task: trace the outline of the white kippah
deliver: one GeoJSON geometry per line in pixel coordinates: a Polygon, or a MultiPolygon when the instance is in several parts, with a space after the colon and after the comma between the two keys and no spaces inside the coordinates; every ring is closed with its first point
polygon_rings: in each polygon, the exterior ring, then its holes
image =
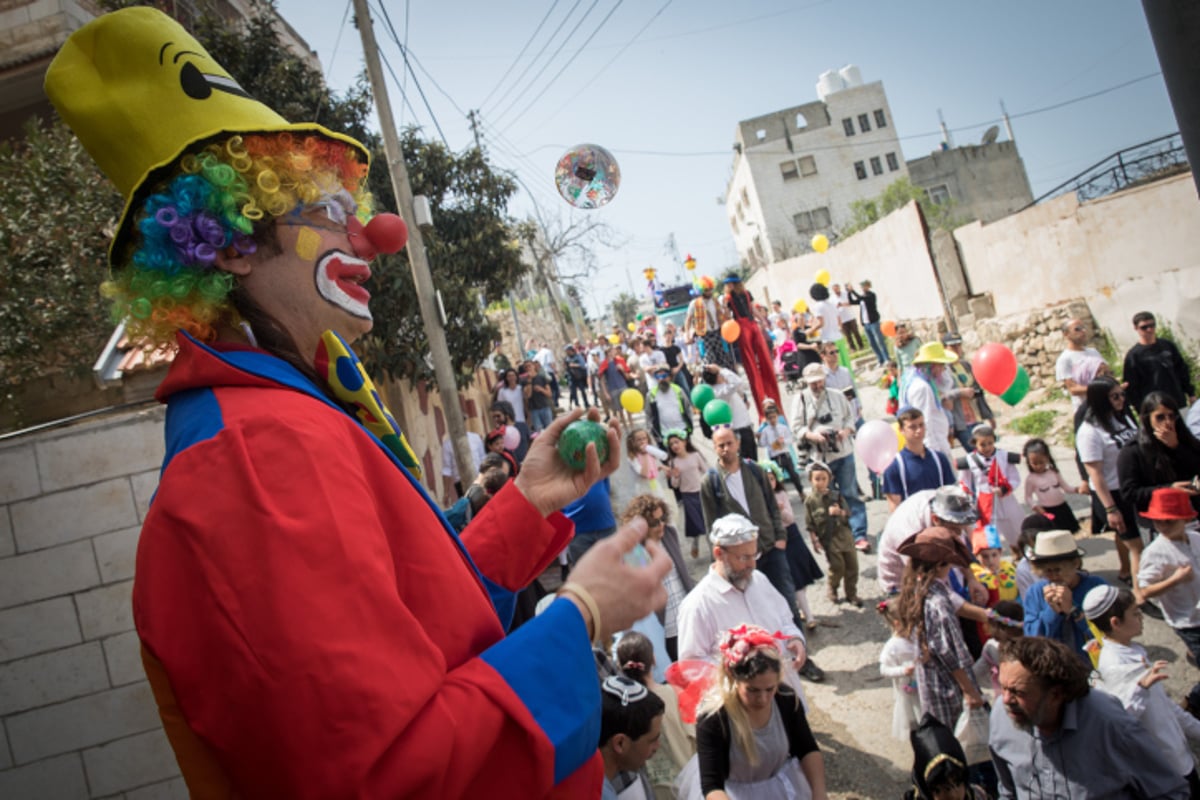
{"type": "Polygon", "coordinates": [[[734,513],[722,517],[715,521],[709,534],[711,545],[727,547],[758,540],[758,526],[743,515],[734,513]]]}
{"type": "Polygon", "coordinates": [[[1092,620],[1100,618],[1113,606],[1119,595],[1118,589],[1110,585],[1097,586],[1088,591],[1083,602],[1083,611],[1086,618],[1092,620]]]}

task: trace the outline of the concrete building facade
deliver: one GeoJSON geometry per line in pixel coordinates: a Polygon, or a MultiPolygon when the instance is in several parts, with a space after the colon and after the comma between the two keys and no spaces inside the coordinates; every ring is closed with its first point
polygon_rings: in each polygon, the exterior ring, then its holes
{"type": "Polygon", "coordinates": [[[733,167],[724,202],[739,256],[746,266],[757,267],[811,251],[810,239],[819,232],[832,239],[851,219],[850,203],[878,195],[893,181],[908,174],[882,82],[862,83],[857,67],[847,66],[837,73],[824,73],[818,86],[820,100],[742,121],[737,126],[733,167]]]}
{"type": "Polygon", "coordinates": [[[1001,141],[937,151],[926,157],[914,159],[907,163],[908,174],[914,184],[925,189],[935,204],[951,200],[955,203],[954,214],[964,221],[977,221],[987,224],[1007,216],[1029,205],[1034,200],[1023,162],[1014,141],[1001,141]]]}

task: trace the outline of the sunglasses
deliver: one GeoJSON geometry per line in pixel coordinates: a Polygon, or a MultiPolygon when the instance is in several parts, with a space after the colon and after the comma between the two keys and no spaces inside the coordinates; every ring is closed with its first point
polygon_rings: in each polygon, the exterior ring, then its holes
{"type": "Polygon", "coordinates": [[[1152,323],[1144,323],[1137,326],[1139,330],[1154,330],[1156,327],[1156,323],[1150,322],[1152,323]]]}
{"type": "Polygon", "coordinates": [[[1125,392],[1121,391],[1117,391],[1109,394],[1110,400],[1123,399],[1125,396],[1125,392]]]}

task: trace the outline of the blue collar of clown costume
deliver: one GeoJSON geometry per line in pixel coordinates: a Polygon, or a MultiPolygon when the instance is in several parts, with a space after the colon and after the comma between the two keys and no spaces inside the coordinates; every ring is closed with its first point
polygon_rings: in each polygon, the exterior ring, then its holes
{"type": "MultiPolygon", "coordinates": [[[[450,536],[468,564],[491,598],[498,615],[506,629],[515,607],[515,595],[494,583],[481,573],[468,551],[440,508],[394,450],[358,416],[349,413],[294,367],[276,356],[258,349],[217,350],[199,341],[185,332],[180,333],[194,345],[225,364],[251,375],[310,396],[354,420],[365,434],[382,450],[422,499],[436,514],[445,532],[450,536]]],[[[343,387],[354,399],[344,401],[361,410],[361,392],[368,391],[373,394],[397,438],[415,461],[415,457],[394,420],[384,407],[362,365],[341,337],[330,330],[323,335],[320,351],[326,354],[323,367],[319,354],[316,366],[319,373],[340,371],[344,376],[357,374],[365,380],[358,388],[343,387]],[[331,364],[328,353],[335,353],[331,364]]],[[[338,394],[337,388],[330,386],[331,390],[338,394]]],[[[173,455],[168,451],[167,460],[173,455]]]]}

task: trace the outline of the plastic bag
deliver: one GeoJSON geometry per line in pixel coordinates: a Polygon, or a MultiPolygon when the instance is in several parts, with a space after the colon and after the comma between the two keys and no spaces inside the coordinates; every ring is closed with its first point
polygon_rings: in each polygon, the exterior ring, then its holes
{"type": "Polygon", "coordinates": [[[963,711],[958,720],[954,730],[955,737],[962,746],[968,765],[989,761],[991,756],[988,745],[990,710],[986,704],[976,708],[964,707],[963,711]]]}

